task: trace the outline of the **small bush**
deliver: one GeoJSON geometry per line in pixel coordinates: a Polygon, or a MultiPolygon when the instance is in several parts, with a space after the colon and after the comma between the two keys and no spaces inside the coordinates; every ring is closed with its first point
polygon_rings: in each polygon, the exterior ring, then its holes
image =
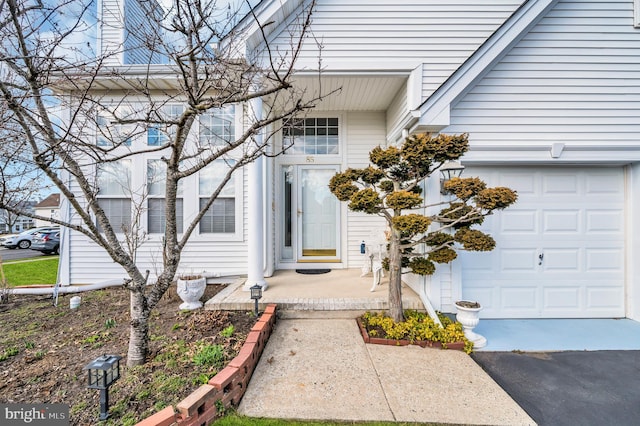
{"type": "Polygon", "coordinates": [[[203,366],[213,366],[218,368],[222,367],[225,361],[224,349],[222,345],[214,345],[206,344],[201,346],[194,356],[193,360],[196,365],[203,366]]]}
{"type": "Polygon", "coordinates": [[[430,317],[425,313],[409,310],[405,311],[406,320],[398,323],[394,322],[392,318],[380,313],[374,313],[368,312],[363,315],[362,320],[370,335],[380,335],[387,339],[402,340],[408,340],[413,343],[417,341],[429,341],[440,342],[446,349],[446,344],[461,341],[465,342],[465,352],[470,353],[473,347],[473,343],[468,341],[465,336],[461,324],[453,321],[449,318],[439,313],[439,318],[443,326],[442,328],[430,317]]]}
{"type": "Polygon", "coordinates": [[[232,324],[227,327],[223,329],[220,333],[222,337],[228,338],[232,336],[235,331],[235,328],[233,324],[232,324]]]}

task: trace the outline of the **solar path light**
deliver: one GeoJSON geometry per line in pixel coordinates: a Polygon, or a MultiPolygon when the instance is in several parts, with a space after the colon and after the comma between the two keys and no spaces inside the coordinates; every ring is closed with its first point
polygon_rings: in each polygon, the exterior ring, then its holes
{"type": "Polygon", "coordinates": [[[123,357],[116,355],[107,355],[106,354],[97,358],[83,368],[88,371],[88,388],[100,390],[100,413],[99,420],[106,420],[109,416],[108,412],[109,400],[108,392],[110,387],[120,376],[120,361],[123,357]]]}
{"type": "Polygon", "coordinates": [[[258,312],[258,302],[260,298],[261,300],[262,294],[262,287],[258,284],[256,284],[251,287],[250,286],[251,295],[251,299],[255,301],[255,307],[254,311],[257,318],[258,312]]]}

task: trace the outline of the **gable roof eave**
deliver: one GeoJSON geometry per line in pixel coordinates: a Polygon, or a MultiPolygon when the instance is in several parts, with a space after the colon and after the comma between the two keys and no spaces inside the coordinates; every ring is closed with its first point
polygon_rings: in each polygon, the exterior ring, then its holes
{"type": "Polygon", "coordinates": [[[420,118],[410,129],[410,133],[433,131],[438,128],[442,129],[450,124],[450,115],[451,105],[493,67],[498,60],[502,57],[560,0],[526,0],[509,18],[427,99],[419,106],[420,118]]]}
{"type": "MultiPolygon", "coordinates": [[[[247,13],[243,17],[234,27],[230,34],[236,35],[240,34],[242,39],[241,43],[247,46],[250,42],[260,30],[262,28],[266,36],[270,33],[283,22],[306,0],[262,0],[247,13]],[[271,22],[276,23],[270,25],[271,22]]],[[[227,43],[232,41],[223,39],[221,43],[227,43]]],[[[236,40],[232,43],[238,43],[236,40]]]]}
{"type": "Polygon", "coordinates": [[[44,208],[59,207],[60,203],[60,193],[53,193],[48,196],[44,199],[38,203],[34,204],[34,208],[44,208]]]}

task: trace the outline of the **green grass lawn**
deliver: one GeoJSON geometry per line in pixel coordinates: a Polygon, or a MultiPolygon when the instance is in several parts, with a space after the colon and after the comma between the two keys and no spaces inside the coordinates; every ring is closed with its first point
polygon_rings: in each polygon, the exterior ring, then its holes
{"type": "Polygon", "coordinates": [[[9,287],[34,284],[55,284],[57,279],[57,275],[59,256],[53,256],[19,261],[14,261],[4,262],[2,266],[7,283],[9,287]]]}

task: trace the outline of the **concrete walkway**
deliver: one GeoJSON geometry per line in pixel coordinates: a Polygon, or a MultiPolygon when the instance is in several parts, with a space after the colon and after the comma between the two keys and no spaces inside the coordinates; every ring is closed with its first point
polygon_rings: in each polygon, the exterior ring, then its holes
{"type": "Polygon", "coordinates": [[[531,425],[536,424],[470,357],[462,352],[420,348],[416,346],[401,347],[364,344],[354,319],[289,319],[279,321],[265,349],[238,410],[240,414],[252,417],[354,421],[376,421],[433,422],[467,424],[516,425],[531,425]]]}

